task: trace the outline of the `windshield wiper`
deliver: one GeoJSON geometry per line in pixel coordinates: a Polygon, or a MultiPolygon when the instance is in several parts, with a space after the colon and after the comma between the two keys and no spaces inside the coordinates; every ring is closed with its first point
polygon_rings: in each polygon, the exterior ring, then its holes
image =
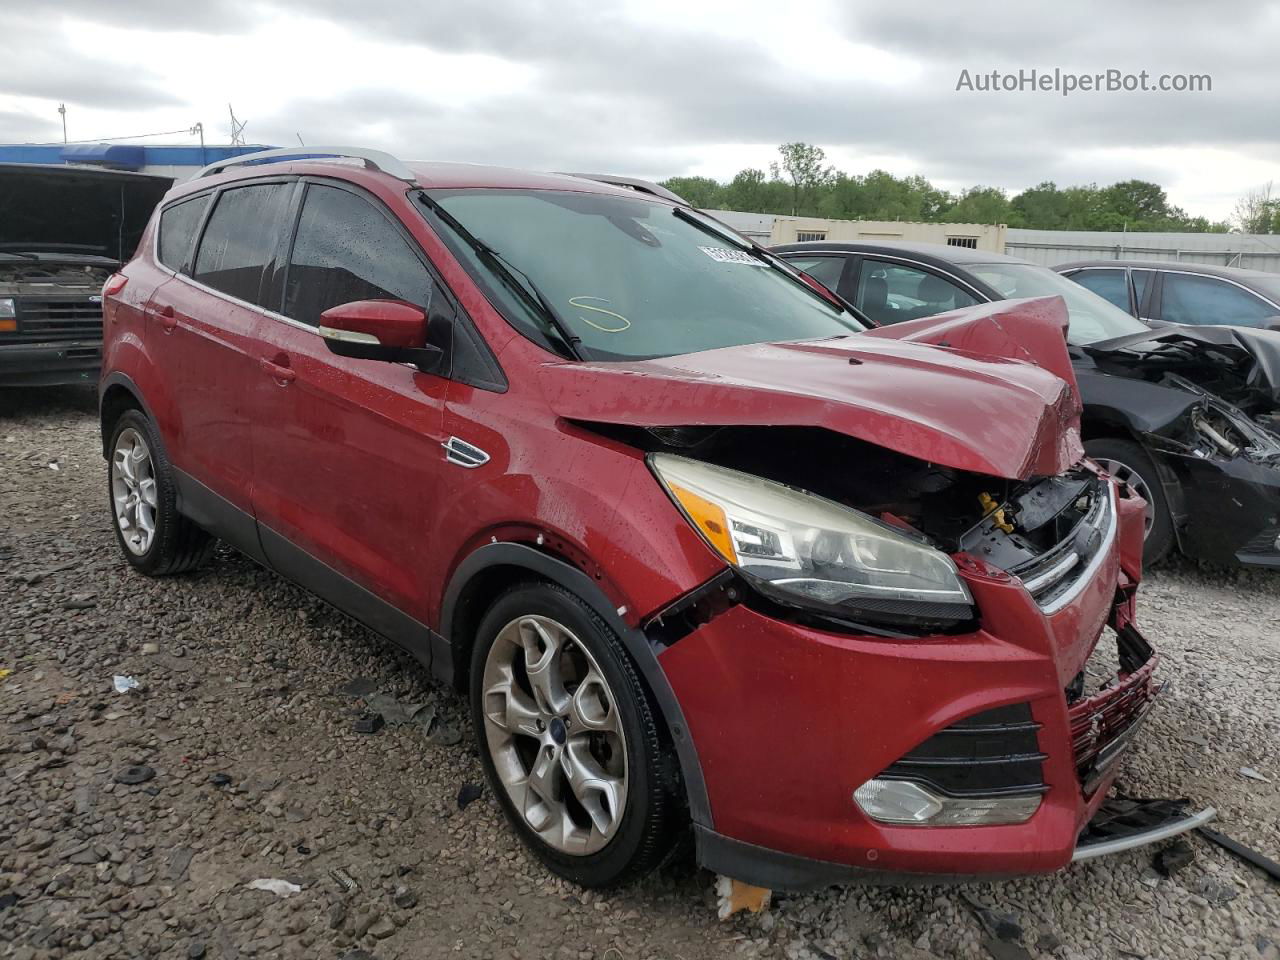
{"type": "Polygon", "coordinates": [[[473,234],[435,200],[425,193],[418,193],[419,200],[430,208],[446,225],[481,257],[486,260],[507,285],[540,313],[561,339],[574,359],[586,360],[586,349],[580,336],[576,335],[528,274],[511,263],[496,250],[473,234]]]}
{"type": "Polygon", "coordinates": [[[767,266],[781,272],[797,283],[808,293],[828,306],[835,306],[855,319],[859,324],[863,324],[862,317],[837,294],[833,292],[828,296],[811,286],[798,276],[798,271],[782,258],[750,238],[739,236],[726,225],[721,229],[714,225],[721,222],[705,214],[700,215],[689,208],[677,206],[672,209],[674,215],[711,236],[726,242],[734,243],[754,256],[767,266]]]}

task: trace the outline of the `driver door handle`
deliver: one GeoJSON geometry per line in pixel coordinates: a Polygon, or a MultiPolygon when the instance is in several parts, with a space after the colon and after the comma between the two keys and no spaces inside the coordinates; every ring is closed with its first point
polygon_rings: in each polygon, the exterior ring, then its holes
{"type": "Polygon", "coordinates": [[[279,364],[267,359],[263,358],[260,362],[262,369],[273,379],[282,385],[286,385],[292,382],[296,379],[296,374],[289,366],[279,364]]]}
{"type": "Polygon", "coordinates": [[[178,323],[175,311],[172,305],[166,305],[159,310],[159,317],[161,326],[165,333],[172,333],[176,328],[178,323]]]}

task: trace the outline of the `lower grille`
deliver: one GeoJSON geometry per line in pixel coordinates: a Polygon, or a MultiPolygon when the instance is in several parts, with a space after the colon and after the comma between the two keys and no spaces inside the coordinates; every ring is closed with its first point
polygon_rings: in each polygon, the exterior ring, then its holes
{"type": "Polygon", "coordinates": [[[941,793],[957,797],[993,797],[1042,793],[1047,790],[1043,780],[1042,762],[1047,756],[1039,750],[1037,731],[1041,725],[1032,719],[1030,704],[1020,703],[978,713],[939,731],[885,769],[877,779],[890,780],[909,780],[929,785],[941,793]]]}
{"type": "Polygon", "coordinates": [[[1120,668],[1116,682],[1095,694],[1069,705],[1068,713],[1077,774],[1086,795],[1092,794],[1121,753],[1160,691],[1160,685],[1153,680],[1158,658],[1136,629],[1128,625],[1120,633],[1120,668]]]}
{"type": "Polygon", "coordinates": [[[24,340],[95,339],[102,336],[103,314],[100,299],[96,302],[87,297],[79,299],[54,299],[19,297],[16,302],[18,332],[17,337],[9,336],[4,338],[11,342],[15,339],[24,340]]]}

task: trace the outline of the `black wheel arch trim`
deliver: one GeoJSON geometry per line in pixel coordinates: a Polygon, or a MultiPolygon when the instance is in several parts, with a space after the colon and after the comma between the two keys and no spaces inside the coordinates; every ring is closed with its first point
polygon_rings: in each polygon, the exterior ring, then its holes
{"type": "Polygon", "coordinates": [[[560,585],[580,598],[614,630],[637,666],[654,697],[675,746],[691,818],[695,824],[710,829],[713,824],[705,782],[697,752],[678,700],[655,653],[643,631],[624,622],[615,606],[591,578],[566,562],[524,543],[499,542],[486,544],[467,556],[455,569],[444,594],[438,633],[447,649],[437,650],[433,660],[433,672],[444,680],[455,677],[461,646],[471,639],[453,636],[459,602],[469,582],[484,571],[496,567],[516,567],[560,585]]]}
{"type": "MultiPolygon", "coordinates": [[[[100,423],[103,413],[103,403],[109,390],[114,387],[121,387],[129,393],[145,416],[154,423],[158,423],[142,392],[131,378],[122,372],[115,371],[100,379],[98,386],[98,404],[100,423]]],[[[102,439],[103,458],[108,458],[107,445],[110,438],[104,432],[102,439]]]]}

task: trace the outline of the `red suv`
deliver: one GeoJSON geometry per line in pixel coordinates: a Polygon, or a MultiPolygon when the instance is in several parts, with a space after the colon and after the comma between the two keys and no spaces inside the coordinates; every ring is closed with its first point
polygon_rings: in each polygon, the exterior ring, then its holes
{"type": "Polygon", "coordinates": [[[1082,458],[1078,411],[1059,300],[1004,302],[872,332],[847,305],[770,254],[654,186],[459,164],[407,164],[371,150],[268,151],[212,167],[167,194],[131,263],[108,281],[101,417],[113,517],[125,558],[146,575],[180,573],[201,563],[217,536],[410,650],[438,677],[469,693],[479,751],[493,790],[515,829],[552,871],[590,887],[624,882],[659,863],[691,822],[702,865],[768,888],[801,888],[875,874],[983,875],[1049,871],[1067,864],[1116,772],[1114,762],[1153,697],[1155,657],[1133,624],[1144,505],[1082,458]],[[1107,623],[1120,637],[1120,671],[1086,690],[1084,668],[1107,623]]]}

